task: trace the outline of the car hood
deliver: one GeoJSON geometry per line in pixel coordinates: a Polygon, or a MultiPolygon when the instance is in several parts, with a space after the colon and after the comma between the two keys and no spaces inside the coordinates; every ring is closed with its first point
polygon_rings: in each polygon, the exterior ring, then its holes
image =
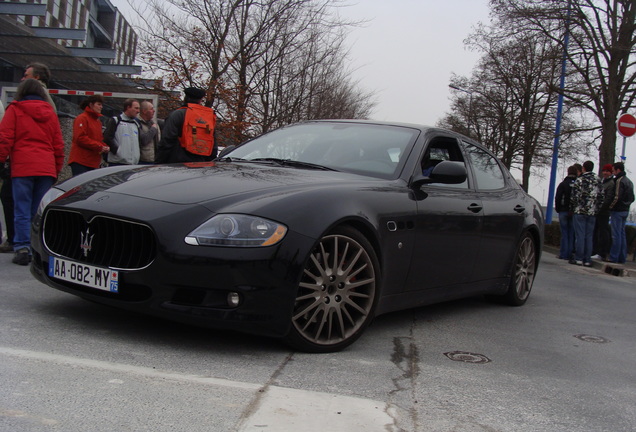
{"type": "Polygon", "coordinates": [[[378,181],[378,179],[346,173],[247,163],[219,163],[212,162],[174,165],[161,165],[146,167],[103,169],[92,171],[92,178],[82,183],[83,176],[76,177],[63,184],[65,191],[74,188],[85,198],[98,192],[121,194],[177,204],[190,204],[201,203],[228,198],[235,200],[247,199],[293,190],[300,186],[306,188],[311,186],[318,188],[339,184],[349,184],[353,182],[378,181]],[[95,177],[96,171],[102,171],[102,176],[95,177]]]}

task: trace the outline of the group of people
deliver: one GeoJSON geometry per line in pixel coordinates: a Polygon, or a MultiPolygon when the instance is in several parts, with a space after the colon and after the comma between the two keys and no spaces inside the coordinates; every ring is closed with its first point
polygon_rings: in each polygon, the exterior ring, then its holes
{"type": "MultiPolygon", "coordinates": [[[[216,157],[217,147],[214,137],[216,118],[213,109],[202,105],[207,92],[191,86],[185,90],[184,106],[172,112],[166,119],[162,130],[155,121],[155,109],[151,101],[124,100],[122,113],[106,120],[102,114],[105,100],[101,95],[88,96],[80,105],[82,112],[74,121],[72,142],[68,162],[72,175],[76,176],[104,166],[210,161],[216,157]]],[[[0,193],[6,222],[7,240],[0,243],[0,252],[14,252],[13,262],[19,265],[28,265],[32,259],[30,245],[30,225],[42,198],[55,183],[63,167],[65,154],[64,143],[55,105],[47,89],[51,73],[47,67],[39,62],[27,66],[22,80],[17,89],[14,100],[5,108],[0,105],[0,174],[4,182],[0,193]]]]}
{"type": "Polygon", "coordinates": [[[626,176],[624,162],[603,165],[600,178],[594,172],[594,163],[588,160],[582,164],[575,164],[567,168],[567,175],[557,188],[555,198],[555,209],[558,214],[561,234],[559,258],[568,260],[572,264],[591,266],[592,257],[619,264],[625,263],[627,258],[627,241],[625,228],[631,205],[634,201],[634,187],[630,179],[626,176]]]}
{"type": "Polygon", "coordinates": [[[104,100],[101,95],[93,95],[84,100],[80,107],[85,111],[75,119],[69,162],[73,176],[98,168],[105,162],[109,166],[209,161],[216,157],[217,149],[214,139],[216,116],[212,109],[202,105],[206,92],[201,89],[190,87],[185,90],[183,106],[169,115],[161,129],[155,121],[155,109],[151,101],[139,101],[135,99],[125,99],[122,113],[104,122],[100,120],[104,100]],[[193,116],[192,122],[187,120],[193,116]],[[206,142],[205,136],[210,137],[206,142]]]}

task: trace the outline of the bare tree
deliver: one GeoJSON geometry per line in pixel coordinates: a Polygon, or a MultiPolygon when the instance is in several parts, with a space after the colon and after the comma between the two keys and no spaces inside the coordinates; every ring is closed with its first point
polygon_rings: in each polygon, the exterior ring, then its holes
{"type": "Polygon", "coordinates": [[[600,135],[599,156],[600,166],[616,161],[616,120],[619,114],[633,108],[636,94],[636,0],[526,0],[491,0],[491,7],[496,14],[506,17],[514,22],[514,28],[520,31],[531,31],[550,39],[562,47],[565,26],[569,25],[570,41],[567,53],[568,69],[576,73],[576,77],[568,80],[568,85],[564,94],[568,103],[589,110],[598,120],[597,130],[600,135]]]}
{"type": "Polygon", "coordinates": [[[142,59],[150,68],[153,75],[163,79],[169,90],[195,85],[208,91],[207,103],[215,108],[230,140],[236,142],[291,122],[305,119],[337,117],[365,118],[374,106],[371,94],[363,92],[346,74],[344,42],[347,28],[355,23],[342,21],[335,10],[343,0],[150,0],[145,7],[136,5],[141,22],[139,51],[142,59]]]}
{"type": "Polygon", "coordinates": [[[363,92],[356,83],[348,78],[349,71],[345,67],[346,53],[344,46],[344,33],[337,37],[325,39],[320,25],[308,29],[303,39],[295,38],[299,48],[296,55],[278,56],[278,60],[267,58],[262,65],[261,82],[255,88],[259,89],[260,105],[254,107],[262,121],[263,131],[286,124],[307,119],[334,118],[364,118],[368,116],[374,104],[372,94],[363,92]]]}
{"type": "Polygon", "coordinates": [[[463,120],[456,115],[447,116],[440,124],[467,134],[466,125],[470,126],[470,134],[490,148],[508,168],[517,167],[522,171],[522,186],[527,190],[532,167],[549,164],[552,147],[553,129],[557,98],[553,83],[558,82],[560,59],[558,48],[546,38],[525,34],[509,35],[507,22],[498,21],[491,27],[480,26],[470,37],[467,42],[469,46],[484,53],[470,78],[452,77],[451,86],[469,90],[470,97],[457,93],[453,102],[455,113],[466,113],[467,117],[463,120]],[[464,124],[463,128],[457,129],[457,119],[464,124]]]}

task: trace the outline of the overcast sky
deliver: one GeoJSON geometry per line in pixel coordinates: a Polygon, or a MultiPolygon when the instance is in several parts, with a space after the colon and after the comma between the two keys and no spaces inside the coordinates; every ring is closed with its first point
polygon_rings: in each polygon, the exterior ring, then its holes
{"type": "MultiPolygon", "coordinates": [[[[448,111],[450,94],[448,86],[452,74],[469,75],[478,58],[477,54],[464,49],[463,41],[477,22],[488,20],[488,0],[350,0],[351,6],[339,9],[342,16],[352,20],[365,20],[369,22],[363,26],[353,29],[349,37],[350,55],[350,64],[354,79],[358,80],[362,88],[376,94],[378,103],[372,115],[372,119],[400,121],[433,125],[448,111]]],[[[128,4],[128,0],[110,0],[129,21],[136,22],[128,4]]]]}
{"type": "Polygon", "coordinates": [[[403,121],[433,125],[448,111],[450,91],[448,87],[452,73],[469,76],[479,57],[478,53],[466,50],[463,41],[479,21],[488,22],[488,0],[394,0],[390,2],[385,0],[360,0],[358,4],[342,11],[350,17],[370,20],[365,27],[355,29],[350,36],[351,60],[355,75],[365,89],[375,92],[379,101],[373,115],[373,119],[403,121]]]}
{"type": "MultiPolygon", "coordinates": [[[[350,55],[350,65],[354,79],[358,80],[363,89],[375,93],[378,102],[372,114],[372,119],[415,123],[433,125],[449,111],[451,90],[448,86],[452,74],[469,77],[481,54],[466,49],[463,42],[479,22],[489,23],[488,0],[350,0],[351,6],[340,9],[342,16],[354,20],[368,20],[367,24],[362,27],[353,29],[349,37],[350,55]]],[[[544,206],[547,201],[550,170],[546,168],[540,176],[533,175],[530,186],[530,191],[544,206]]],[[[627,139],[627,173],[633,177],[636,169],[636,138],[627,139]]],[[[128,20],[134,22],[127,0],[110,0],[114,5],[119,8],[128,20]]],[[[559,165],[556,183],[560,183],[570,162],[559,165]]],[[[618,136],[616,149],[617,159],[622,154],[623,138],[618,136]]],[[[598,161],[598,152],[588,156],[593,161],[598,161]]]]}

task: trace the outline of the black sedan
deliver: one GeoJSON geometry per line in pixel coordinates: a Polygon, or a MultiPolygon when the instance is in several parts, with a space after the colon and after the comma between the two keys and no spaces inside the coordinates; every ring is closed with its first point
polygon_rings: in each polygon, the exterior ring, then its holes
{"type": "Polygon", "coordinates": [[[413,125],[355,121],[315,121],[284,127],[229,150],[213,163],[120,167],[96,170],[56,185],[45,197],[33,225],[33,273],[42,283],[96,302],[197,325],[235,330],[283,338],[295,348],[310,352],[338,351],[356,341],[375,315],[475,295],[487,295],[512,305],[523,305],[530,294],[542,247],[544,221],[540,204],[523,191],[495,156],[468,138],[446,130],[413,125]]]}

